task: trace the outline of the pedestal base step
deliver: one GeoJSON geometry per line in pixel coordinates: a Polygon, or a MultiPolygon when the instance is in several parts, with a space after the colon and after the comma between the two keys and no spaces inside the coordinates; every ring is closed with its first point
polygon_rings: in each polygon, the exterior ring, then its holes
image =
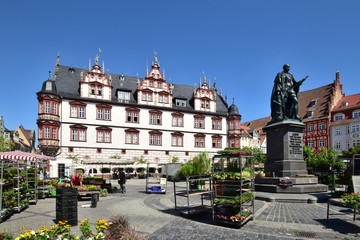
{"type": "Polygon", "coordinates": [[[277,185],[267,184],[255,184],[255,191],[259,191],[277,193],[295,193],[293,194],[302,193],[312,193],[327,192],[328,190],[328,186],[323,184],[311,184],[295,185],[287,187],[281,187],[277,185]]]}

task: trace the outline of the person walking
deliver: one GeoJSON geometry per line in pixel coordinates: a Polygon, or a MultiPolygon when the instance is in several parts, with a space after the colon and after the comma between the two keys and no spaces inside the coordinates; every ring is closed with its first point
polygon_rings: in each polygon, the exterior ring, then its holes
{"type": "Polygon", "coordinates": [[[126,192],[125,184],[126,182],[126,176],[124,171],[122,170],[124,169],[120,169],[118,177],[118,182],[120,185],[121,192],[124,193],[126,192]]]}

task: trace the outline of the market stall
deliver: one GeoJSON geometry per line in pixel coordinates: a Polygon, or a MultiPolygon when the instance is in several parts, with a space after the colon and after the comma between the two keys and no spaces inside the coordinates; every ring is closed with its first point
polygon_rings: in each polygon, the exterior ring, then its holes
{"type": "Polygon", "coordinates": [[[14,212],[19,212],[28,207],[30,203],[36,204],[37,202],[39,191],[43,194],[44,187],[38,185],[40,179],[44,181],[44,175],[49,165],[49,160],[55,160],[55,158],[42,155],[18,151],[12,151],[10,152],[0,152],[0,162],[1,166],[0,175],[0,219],[1,221],[12,214],[14,212]]]}

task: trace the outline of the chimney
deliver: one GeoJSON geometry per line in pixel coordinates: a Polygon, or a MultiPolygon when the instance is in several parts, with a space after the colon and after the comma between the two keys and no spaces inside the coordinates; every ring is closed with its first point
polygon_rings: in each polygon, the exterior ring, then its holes
{"type": "Polygon", "coordinates": [[[335,80],[339,82],[340,82],[340,73],[338,70],[336,73],[336,79],[335,80]]]}

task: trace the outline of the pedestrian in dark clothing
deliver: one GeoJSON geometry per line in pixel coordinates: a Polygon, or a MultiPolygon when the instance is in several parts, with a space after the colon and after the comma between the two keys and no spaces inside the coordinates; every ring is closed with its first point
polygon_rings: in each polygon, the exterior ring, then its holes
{"type": "Polygon", "coordinates": [[[118,178],[118,182],[120,185],[121,192],[124,193],[126,192],[125,184],[126,182],[126,176],[124,171],[122,170],[124,169],[120,169],[118,178]]]}

